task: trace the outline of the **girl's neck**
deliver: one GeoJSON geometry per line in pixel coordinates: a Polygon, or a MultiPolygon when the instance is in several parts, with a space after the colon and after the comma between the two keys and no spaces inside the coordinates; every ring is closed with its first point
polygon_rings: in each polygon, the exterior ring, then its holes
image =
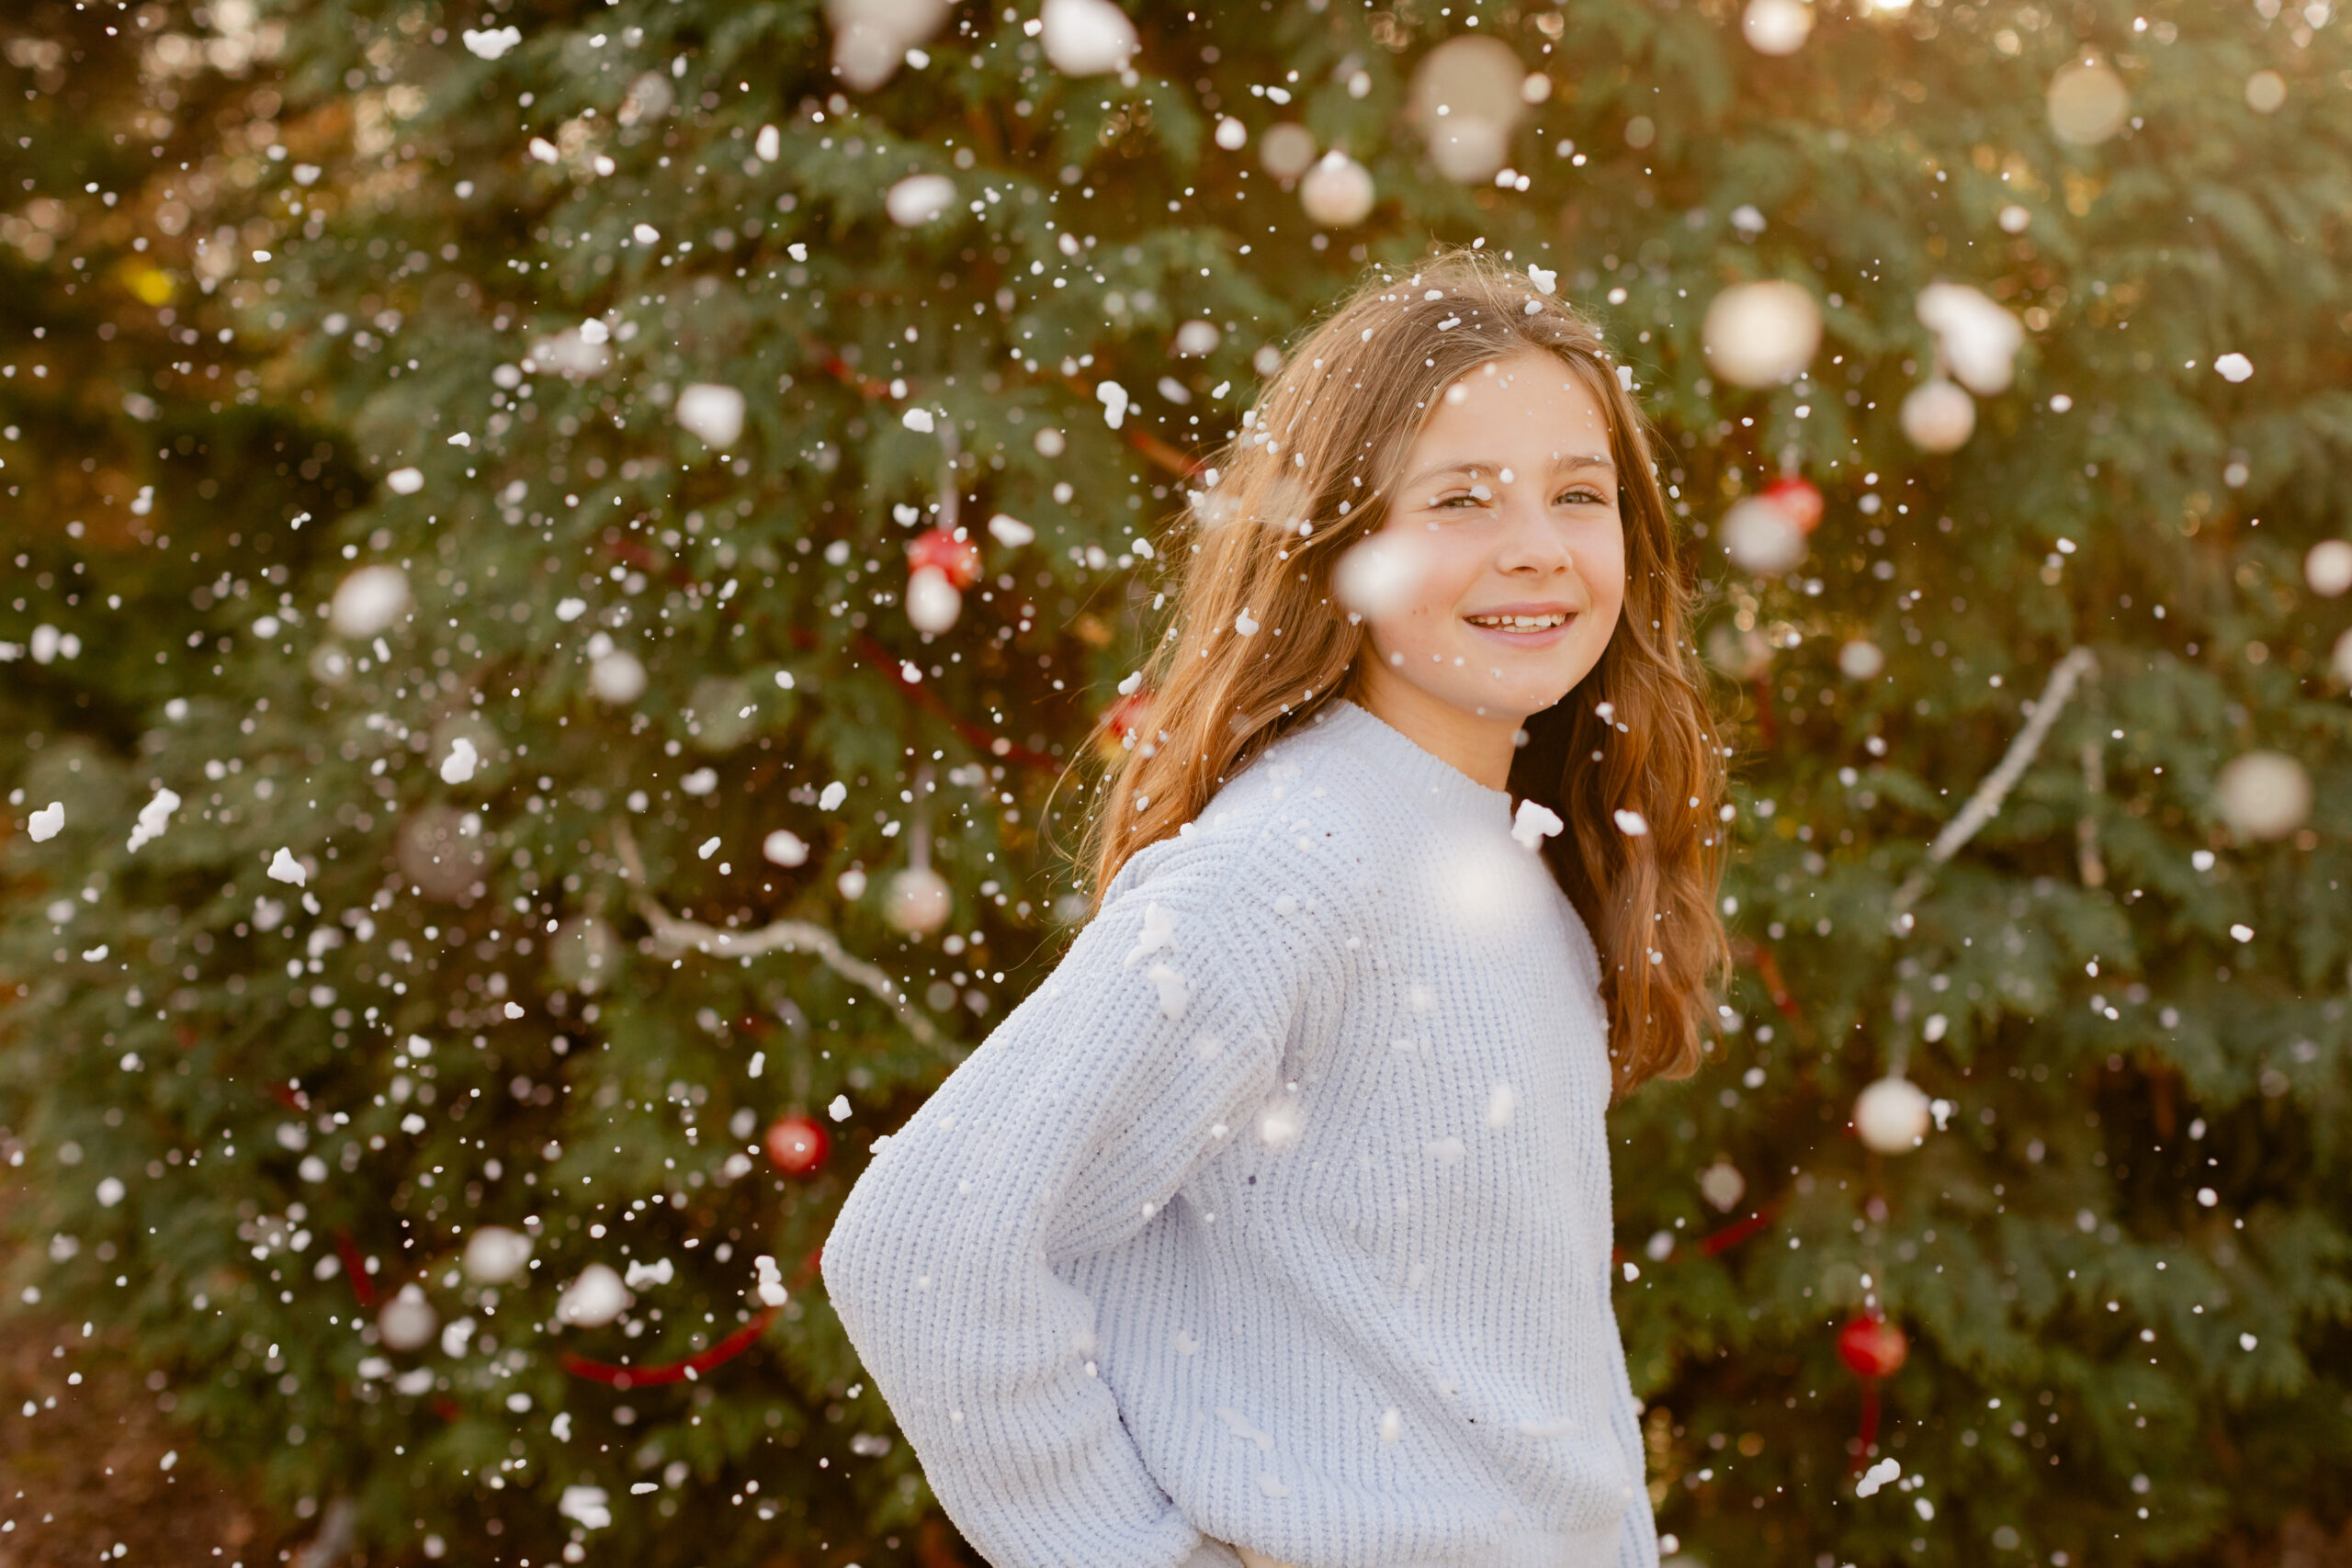
{"type": "Polygon", "coordinates": [[[1493,709],[1483,715],[1466,711],[1375,665],[1366,664],[1360,686],[1349,698],[1429,752],[1486,787],[1505,791],[1515,753],[1514,737],[1526,716],[1493,709]]]}

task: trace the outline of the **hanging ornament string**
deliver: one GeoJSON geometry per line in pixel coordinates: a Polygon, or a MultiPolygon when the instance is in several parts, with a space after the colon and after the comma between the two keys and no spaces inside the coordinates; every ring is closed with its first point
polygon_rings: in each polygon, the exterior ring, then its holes
{"type": "MultiPolygon", "coordinates": [[[[928,410],[910,410],[910,428],[930,428],[942,444],[938,524],[913,545],[918,566],[906,596],[910,618],[922,629],[935,633],[953,624],[960,606],[960,592],[979,571],[977,547],[960,537],[959,446],[953,419],[928,410]],[[960,574],[944,581],[944,573],[928,576],[922,570],[925,553],[935,545],[934,557],[948,557],[960,574]],[[923,613],[940,617],[926,624],[923,613]]],[[[949,723],[968,744],[993,756],[1035,768],[1060,770],[1061,761],[1021,745],[956,713],[941,698],[922,684],[923,671],[914,660],[892,653],[870,634],[860,630],[853,640],[862,660],[892,675],[907,696],[949,723]]],[[[794,626],[789,636],[797,648],[818,648],[822,640],[811,628],[794,626]]]]}
{"type": "Polygon", "coordinates": [[[2092,807],[2105,792],[2102,742],[2095,737],[2085,740],[2079,752],[2086,799],[2076,825],[2078,871],[2084,886],[2096,889],[2105,886],[2106,870],[2100,847],[2098,818],[2092,807]]]}
{"type": "Polygon", "coordinates": [[[929,799],[933,784],[933,766],[926,761],[917,768],[914,781],[909,865],[891,876],[885,897],[884,917],[893,927],[912,935],[922,936],[937,930],[946,919],[953,909],[953,888],[929,863],[930,839],[928,819],[929,799]]]}
{"type": "Polygon", "coordinates": [[[1950,860],[1993,817],[2031,762],[2081,678],[2096,672],[2096,660],[2087,648],[2077,647],[2069,652],[2052,671],[2030,718],[2015,738],[2005,755],[1967,802],[1929,845],[1925,862],[1912,872],[1893,897],[1894,929],[1896,935],[1907,935],[1914,924],[1908,910],[1926,887],[1935,870],[1950,860]]]}
{"type": "Polygon", "coordinates": [[[728,930],[677,918],[653,898],[641,858],[626,823],[614,822],[615,845],[627,879],[637,886],[630,904],[648,923],[658,951],[673,957],[691,951],[714,956],[748,958],[774,951],[814,951],[827,966],[883,1000],[918,1042],[939,1052],[952,1063],[960,1064],[967,1049],[946,1036],[909,1001],[896,980],[881,968],[847,952],[831,931],[808,920],[787,919],[748,930],[728,930]]]}

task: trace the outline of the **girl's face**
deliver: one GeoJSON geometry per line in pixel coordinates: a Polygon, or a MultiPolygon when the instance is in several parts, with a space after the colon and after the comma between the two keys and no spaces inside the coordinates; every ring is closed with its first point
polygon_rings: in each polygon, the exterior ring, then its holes
{"type": "Polygon", "coordinates": [[[1445,724],[1515,728],[1525,716],[1556,704],[1597,665],[1618,621],[1624,592],[1624,545],[1607,423],[1598,400],[1563,359],[1530,348],[1479,367],[1442,394],[1408,451],[1381,539],[1400,564],[1404,591],[1365,619],[1371,648],[1367,689],[1398,711],[1419,712],[1445,724]]]}

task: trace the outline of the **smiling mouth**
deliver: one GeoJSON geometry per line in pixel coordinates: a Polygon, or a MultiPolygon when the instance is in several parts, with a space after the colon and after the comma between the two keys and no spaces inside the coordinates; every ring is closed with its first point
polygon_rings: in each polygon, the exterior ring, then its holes
{"type": "Polygon", "coordinates": [[[1542,615],[1465,616],[1464,621],[1481,629],[1524,636],[1534,636],[1564,626],[1573,617],[1568,612],[1542,615]]]}

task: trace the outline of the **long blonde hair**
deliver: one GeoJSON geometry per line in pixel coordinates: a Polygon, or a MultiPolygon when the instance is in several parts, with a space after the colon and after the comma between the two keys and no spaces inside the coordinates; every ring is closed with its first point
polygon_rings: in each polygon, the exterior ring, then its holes
{"type": "Polygon", "coordinates": [[[1218,788],[1290,728],[1338,696],[1359,700],[1366,627],[1333,601],[1332,566],[1348,548],[1382,528],[1400,466],[1438,395],[1476,367],[1532,347],[1559,356],[1592,391],[1605,413],[1619,480],[1627,579],[1621,619],[1595,670],[1557,705],[1532,715],[1508,778],[1511,794],[1555,809],[1567,826],[1543,852],[1600,953],[1618,1095],[1654,1077],[1687,1077],[1700,1059],[1699,1027],[1729,960],[1715,902],[1723,855],[1724,761],[1697,677],[1670,520],[1654,468],[1655,438],[1591,321],[1482,251],[1441,251],[1407,278],[1374,273],[1291,351],[1233,440],[1218,453],[1164,548],[1182,571],[1169,622],[1142,671],[1148,702],[1123,715],[1131,741],[1107,780],[1078,860],[1092,866],[1089,915],[1127,857],[1194,820],[1218,788]],[[1244,610],[1283,635],[1241,637],[1230,630],[1244,610]],[[1648,831],[1622,832],[1614,813],[1637,810],[1648,831]]]}

